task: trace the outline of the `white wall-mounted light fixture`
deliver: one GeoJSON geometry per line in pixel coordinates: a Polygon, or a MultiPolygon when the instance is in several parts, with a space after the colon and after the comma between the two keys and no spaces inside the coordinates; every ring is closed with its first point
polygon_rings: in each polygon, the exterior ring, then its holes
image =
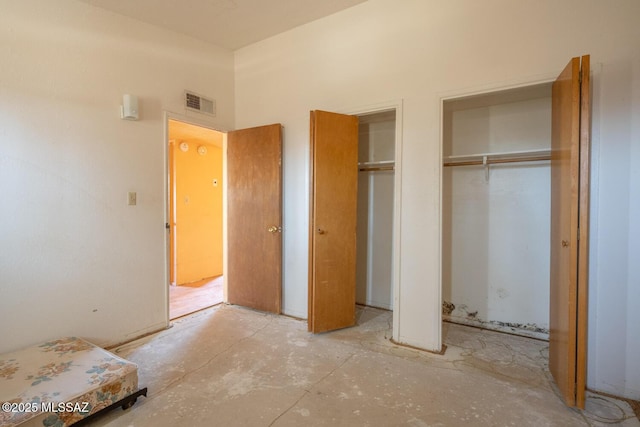
{"type": "Polygon", "coordinates": [[[123,97],[123,103],[121,107],[121,119],[128,120],[138,120],[139,116],[138,109],[138,99],[136,95],[125,94],[123,97]]]}

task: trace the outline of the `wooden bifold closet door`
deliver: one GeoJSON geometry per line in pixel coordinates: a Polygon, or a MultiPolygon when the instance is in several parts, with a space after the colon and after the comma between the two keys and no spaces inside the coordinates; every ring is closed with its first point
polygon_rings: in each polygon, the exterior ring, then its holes
{"type": "Polygon", "coordinates": [[[550,265],[551,275],[549,355],[549,368],[567,405],[584,408],[586,382],[588,250],[589,170],[590,118],[590,78],[589,55],[572,59],[553,84],[552,93],[552,144],[551,167],[551,232],[550,265]]]}

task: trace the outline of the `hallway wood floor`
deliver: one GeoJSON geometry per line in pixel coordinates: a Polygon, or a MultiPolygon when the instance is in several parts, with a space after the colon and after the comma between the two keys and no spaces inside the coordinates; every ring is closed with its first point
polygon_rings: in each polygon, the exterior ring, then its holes
{"type": "Polygon", "coordinates": [[[224,276],[219,276],[208,278],[195,282],[187,284],[175,286],[170,286],[170,319],[172,320],[218,304],[223,301],[223,284],[224,276]]]}

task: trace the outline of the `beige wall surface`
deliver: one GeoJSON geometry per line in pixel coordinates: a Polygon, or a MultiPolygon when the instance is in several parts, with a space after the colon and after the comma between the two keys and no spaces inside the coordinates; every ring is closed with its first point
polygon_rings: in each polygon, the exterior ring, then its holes
{"type": "Polygon", "coordinates": [[[631,182],[639,182],[640,88],[640,3],[634,0],[607,2],[596,0],[489,0],[483,1],[372,0],[345,11],[236,51],[236,126],[243,127],[278,121],[284,124],[285,230],[284,311],[300,317],[306,314],[308,175],[308,111],[316,108],[346,113],[401,98],[403,107],[401,173],[401,261],[396,317],[399,327],[398,341],[437,351],[441,344],[441,248],[440,226],[441,204],[441,99],[553,79],[573,56],[591,54],[593,69],[593,146],[589,360],[589,387],[640,398],[640,338],[630,325],[640,325],[640,311],[631,309],[640,305],[640,266],[634,260],[640,259],[640,189],[631,182]]]}
{"type": "Polygon", "coordinates": [[[180,285],[223,274],[223,194],[222,171],[223,167],[222,148],[209,144],[189,143],[188,141],[178,141],[173,146],[176,177],[175,197],[176,207],[176,262],[177,276],[176,283],[180,285]],[[183,151],[180,147],[183,142],[187,144],[187,151],[183,151]]]}
{"type": "Polygon", "coordinates": [[[0,140],[0,192],[10,202],[0,205],[0,353],[48,339],[69,335],[80,336],[101,345],[115,344],[168,326],[167,284],[166,201],[167,184],[165,110],[188,115],[182,104],[185,88],[218,99],[218,113],[212,124],[226,130],[234,124],[233,89],[233,55],[228,51],[72,0],[27,0],[18,2],[1,0],[0,5],[0,140]],[[120,120],[122,94],[133,94],[139,97],[140,121],[120,120]],[[127,192],[137,192],[137,206],[127,205],[127,192]]]}

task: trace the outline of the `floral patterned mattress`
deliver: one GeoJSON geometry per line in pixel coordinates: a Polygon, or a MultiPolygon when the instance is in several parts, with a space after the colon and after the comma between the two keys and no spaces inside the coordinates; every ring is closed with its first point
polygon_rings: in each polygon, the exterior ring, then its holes
{"type": "Polygon", "coordinates": [[[47,342],[15,352],[0,355],[0,426],[34,426],[63,427],[74,423],[122,399],[138,390],[137,365],[79,338],[69,337],[47,342]]]}

